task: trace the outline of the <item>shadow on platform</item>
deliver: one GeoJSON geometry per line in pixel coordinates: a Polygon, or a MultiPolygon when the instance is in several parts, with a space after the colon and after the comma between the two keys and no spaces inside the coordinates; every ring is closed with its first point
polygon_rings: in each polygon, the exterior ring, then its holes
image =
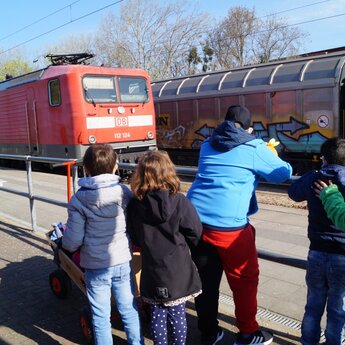
{"type": "MultiPolygon", "coordinates": [[[[77,287],[73,286],[70,295],[65,299],[58,299],[52,292],[49,285],[49,275],[57,268],[53,261],[53,253],[42,233],[34,233],[29,229],[17,225],[13,222],[1,219],[0,224],[0,323],[0,344],[7,345],[19,344],[24,345],[40,344],[45,345],[55,345],[60,344],[64,345],[83,344],[83,340],[79,323],[79,313],[87,304],[86,298],[77,287]]],[[[200,345],[200,335],[197,328],[197,319],[193,303],[189,302],[187,306],[188,336],[186,345],[200,345]]],[[[225,335],[221,344],[233,344],[237,331],[234,318],[230,313],[220,313],[219,319],[221,327],[225,328],[225,335]]],[[[280,329],[278,324],[268,323],[263,325],[275,334],[274,344],[286,345],[299,343],[298,336],[280,329]]],[[[120,323],[114,326],[114,343],[121,345],[126,344],[125,336],[120,323]]],[[[143,325],[146,345],[152,344],[149,334],[149,326],[146,321],[143,325]]]]}

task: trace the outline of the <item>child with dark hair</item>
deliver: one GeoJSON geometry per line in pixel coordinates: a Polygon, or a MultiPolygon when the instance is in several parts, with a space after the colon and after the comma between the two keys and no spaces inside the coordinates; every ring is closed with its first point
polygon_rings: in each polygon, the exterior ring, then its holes
{"type": "Polygon", "coordinates": [[[134,282],[130,262],[132,258],[129,241],[126,231],[126,225],[125,214],[127,205],[132,196],[130,190],[126,186],[119,184],[119,177],[114,174],[117,167],[117,156],[110,145],[92,145],[86,150],[83,160],[83,166],[86,177],[79,179],[78,183],[80,188],[71,199],[68,208],[67,230],[62,238],[62,247],[72,253],[80,248],[80,264],[85,270],[86,290],[91,310],[95,344],[102,345],[113,345],[110,320],[111,308],[111,290],[116,301],[117,308],[121,316],[127,337],[128,344],[137,345],[145,343],[141,334],[139,316],[135,301],[134,282]]]}
{"type": "Polygon", "coordinates": [[[319,343],[321,330],[320,325],[321,318],[327,304],[327,323],[325,332],[326,344],[341,345],[345,321],[345,233],[335,226],[327,216],[320,199],[314,189],[316,181],[331,181],[336,184],[343,195],[345,195],[345,139],[333,138],[325,141],[321,147],[323,165],[319,171],[312,171],[304,175],[291,185],[288,192],[291,199],[297,202],[307,200],[309,213],[308,236],[310,243],[307,265],[306,281],[307,285],[307,300],[302,325],[302,337],[301,341],[303,345],[313,345],[319,343]]]}
{"type": "Polygon", "coordinates": [[[128,206],[128,230],[133,242],[141,248],[142,260],[142,269],[140,287],[141,296],[143,300],[151,305],[151,331],[154,344],[168,345],[168,324],[170,331],[171,345],[181,345],[185,344],[187,332],[185,309],[185,301],[201,293],[201,284],[196,267],[191,258],[189,246],[196,246],[200,238],[202,229],[200,221],[195,209],[186,197],[179,192],[180,182],[176,174],[176,170],[167,153],[163,151],[148,151],[140,159],[136,170],[131,178],[131,187],[135,197],[130,202],[128,206]]]}

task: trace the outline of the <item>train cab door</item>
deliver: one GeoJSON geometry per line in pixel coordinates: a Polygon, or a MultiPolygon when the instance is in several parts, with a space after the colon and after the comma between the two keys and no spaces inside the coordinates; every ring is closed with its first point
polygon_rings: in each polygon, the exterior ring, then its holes
{"type": "Polygon", "coordinates": [[[28,137],[29,155],[37,155],[40,153],[39,140],[38,129],[37,116],[36,99],[35,92],[33,88],[28,88],[26,96],[26,113],[27,121],[28,137]]]}

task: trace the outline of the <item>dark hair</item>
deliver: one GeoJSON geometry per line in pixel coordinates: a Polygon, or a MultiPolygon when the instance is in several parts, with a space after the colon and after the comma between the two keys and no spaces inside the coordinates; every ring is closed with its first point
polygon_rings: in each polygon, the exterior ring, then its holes
{"type": "Polygon", "coordinates": [[[327,164],[335,164],[345,166],[345,140],[337,137],[333,137],[335,138],[327,139],[321,146],[321,151],[320,149],[321,154],[324,158],[326,160],[327,164]]]}
{"type": "Polygon", "coordinates": [[[106,144],[103,145],[99,144],[91,145],[86,151],[83,158],[83,165],[87,176],[94,176],[107,173],[112,174],[117,161],[117,155],[111,146],[106,144]]]}
{"type": "Polygon", "coordinates": [[[243,129],[247,130],[251,125],[251,114],[249,110],[245,107],[240,105],[233,105],[229,107],[225,116],[225,120],[234,122],[240,124],[243,129]]]}
{"type": "Polygon", "coordinates": [[[134,195],[140,200],[142,200],[148,192],[162,189],[169,190],[171,194],[175,194],[179,191],[180,185],[180,181],[176,173],[176,169],[167,152],[163,151],[146,151],[140,158],[136,170],[135,170],[131,179],[131,188],[134,195]]]}

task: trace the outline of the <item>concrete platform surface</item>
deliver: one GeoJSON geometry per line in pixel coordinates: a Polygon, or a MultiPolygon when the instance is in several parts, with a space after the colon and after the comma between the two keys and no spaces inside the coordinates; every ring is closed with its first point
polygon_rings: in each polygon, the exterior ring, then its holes
{"type": "MultiPolygon", "coordinates": [[[[79,312],[85,306],[87,302],[84,296],[78,288],[74,286],[69,297],[63,300],[57,299],[50,289],[49,282],[49,274],[56,269],[53,259],[52,252],[42,232],[34,233],[28,228],[2,216],[0,220],[0,344],[5,345],[52,345],[61,344],[66,345],[83,344],[83,338],[81,334],[79,323],[79,312]]],[[[299,344],[299,330],[289,327],[263,317],[258,317],[259,323],[272,331],[275,335],[274,344],[299,344]]],[[[237,330],[234,326],[233,307],[228,301],[220,303],[220,324],[225,330],[224,340],[219,344],[233,344],[237,330]]],[[[187,345],[201,344],[196,324],[197,320],[193,303],[188,303],[188,336],[187,345]]],[[[114,326],[114,344],[126,344],[125,337],[120,324],[114,326]]],[[[148,325],[144,322],[145,344],[152,344],[149,335],[148,325]]]]}

